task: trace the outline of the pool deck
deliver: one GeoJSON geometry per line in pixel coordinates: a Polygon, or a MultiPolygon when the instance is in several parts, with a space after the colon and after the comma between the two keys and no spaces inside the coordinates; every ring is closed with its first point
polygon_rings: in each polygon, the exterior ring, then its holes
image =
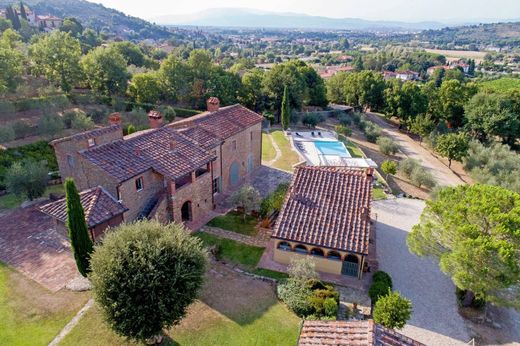
{"type": "Polygon", "coordinates": [[[291,133],[291,139],[294,147],[307,162],[309,165],[316,166],[343,166],[355,168],[359,168],[378,167],[371,159],[359,158],[352,158],[350,153],[345,146],[345,151],[349,157],[343,157],[339,155],[325,155],[316,147],[315,142],[339,142],[334,132],[326,131],[296,131],[291,133]]]}

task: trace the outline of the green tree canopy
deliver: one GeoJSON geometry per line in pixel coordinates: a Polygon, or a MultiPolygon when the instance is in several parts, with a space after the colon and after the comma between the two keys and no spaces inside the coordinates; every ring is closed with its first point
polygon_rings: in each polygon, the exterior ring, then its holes
{"type": "Polygon", "coordinates": [[[77,190],[73,179],[67,177],[65,184],[67,211],[67,228],[72,250],[79,273],[85,277],[90,271],[90,257],[93,251],[93,244],[89,235],[83,207],[81,203],[80,196],[77,190]]]}
{"type": "Polygon", "coordinates": [[[79,20],[73,17],[69,17],[65,18],[61,27],[60,26],[60,30],[64,32],[68,32],[71,36],[79,38],[83,32],[84,30],[83,26],[82,25],[79,21],[79,20]]]}
{"type": "Polygon", "coordinates": [[[31,201],[44,195],[48,179],[48,170],[46,162],[44,161],[37,162],[32,160],[25,160],[22,162],[15,162],[12,166],[7,169],[5,176],[5,183],[8,190],[16,195],[20,196],[24,195],[31,201]]]}
{"type": "Polygon", "coordinates": [[[123,225],[105,235],[102,245],[97,245],[91,259],[91,273],[88,277],[92,280],[94,296],[103,311],[104,317],[109,326],[118,334],[136,341],[144,341],[160,334],[163,330],[179,323],[186,314],[188,306],[195,300],[202,286],[207,265],[207,253],[199,239],[189,235],[182,225],[174,223],[163,225],[155,221],[141,221],[131,224],[123,225]]]}
{"type": "Polygon", "coordinates": [[[283,99],[282,102],[281,117],[281,121],[283,129],[286,130],[289,128],[290,124],[291,113],[289,101],[289,97],[287,85],[284,89],[283,99]]]}
{"type": "Polygon", "coordinates": [[[30,46],[29,53],[32,63],[32,71],[37,74],[44,75],[47,79],[66,92],[70,92],[74,86],[80,79],[81,73],[80,61],[82,52],[81,51],[80,42],[68,33],[59,31],[53,31],[52,33],[41,36],[30,46]]]}
{"type": "Polygon", "coordinates": [[[465,105],[465,109],[467,121],[467,128],[474,138],[484,142],[496,136],[501,138],[504,144],[515,145],[517,139],[520,138],[520,108],[520,94],[512,93],[508,95],[507,94],[487,93],[482,92],[473,96],[469,102],[465,105]]]}
{"type": "Polygon", "coordinates": [[[0,41],[0,95],[6,92],[14,92],[22,80],[23,64],[24,57],[19,50],[14,47],[14,43],[7,39],[10,29],[4,32],[0,41]]]}
{"type": "Polygon", "coordinates": [[[520,308],[520,236],[518,232],[520,228],[520,195],[500,187],[476,184],[471,186],[467,185],[443,188],[431,201],[427,201],[426,207],[421,216],[420,223],[414,227],[407,239],[408,246],[413,253],[422,256],[431,256],[438,259],[442,271],[450,275],[456,286],[490,302],[500,305],[520,308]]]}
{"type": "Polygon", "coordinates": [[[329,102],[339,104],[344,104],[346,99],[345,94],[344,85],[345,87],[345,81],[348,75],[346,72],[340,71],[328,79],[326,83],[327,89],[327,98],[329,102]]]}
{"type": "Polygon", "coordinates": [[[98,47],[88,53],[82,60],[82,66],[88,83],[93,90],[100,95],[105,96],[110,96],[114,94],[120,94],[126,91],[128,79],[127,64],[125,59],[116,49],[112,48],[98,47]]]}
{"type": "Polygon", "coordinates": [[[144,73],[135,74],[132,78],[128,87],[128,94],[135,102],[143,104],[154,104],[158,102],[161,98],[162,90],[160,80],[158,74],[154,72],[144,73]]]}
{"type": "Polygon", "coordinates": [[[453,160],[460,162],[462,162],[462,160],[467,154],[469,147],[469,141],[465,133],[451,133],[439,135],[436,139],[436,145],[435,150],[444,157],[448,158],[449,164],[450,168],[453,160]]]}
{"type": "Polygon", "coordinates": [[[287,87],[289,96],[289,105],[291,109],[301,109],[303,103],[305,90],[306,88],[305,81],[297,65],[287,61],[286,63],[278,64],[266,73],[263,83],[264,89],[272,104],[272,109],[281,112],[281,108],[285,87],[287,87]]]}
{"type": "Polygon", "coordinates": [[[373,110],[379,109],[384,104],[384,95],[385,83],[381,74],[373,71],[363,71],[356,73],[350,73],[345,80],[344,92],[345,92],[346,103],[355,106],[370,108],[373,110]]]}
{"type": "Polygon", "coordinates": [[[266,97],[263,91],[262,86],[263,80],[265,75],[262,69],[254,68],[244,74],[242,78],[242,83],[243,87],[240,93],[240,102],[249,108],[258,112],[265,110],[266,104],[266,97]]]}

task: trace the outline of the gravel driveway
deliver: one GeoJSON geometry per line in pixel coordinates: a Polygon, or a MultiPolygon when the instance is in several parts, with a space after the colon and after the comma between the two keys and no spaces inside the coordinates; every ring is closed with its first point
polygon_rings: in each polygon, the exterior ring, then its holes
{"type": "Polygon", "coordinates": [[[377,226],[376,230],[377,242],[377,252],[380,269],[389,273],[393,280],[394,288],[413,302],[413,314],[411,319],[402,331],[406,335],[428,345],[463,345],[470,340],[466,325],[457,310],[457,305],[454,292],[455,288],[451,280],[440,271],[437,262],[431,259],[418,257],[410,253],[406,244],[406,236],[417,222],[425,205],[423,201],[407,199],[391,199],[374,202],[373,210],[377,215],[377,226]]]}

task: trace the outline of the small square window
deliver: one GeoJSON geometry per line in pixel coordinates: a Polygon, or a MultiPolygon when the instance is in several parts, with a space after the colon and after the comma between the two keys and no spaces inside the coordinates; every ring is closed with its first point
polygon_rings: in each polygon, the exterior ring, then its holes
{"type": "Polygon", "coordinates": [[[140,177],[139,178],[135,180],[135,183],[136,191],[141,191],[143,188],[143,179],[144,178],[140,177]]]}
{"type": "Polygon", "coordinates": [[[235,139],[232,143],[232,148],[233,150],[237,150],[237,143],[235,139]]]}
{"type": "Polygon", "coordinates": [[[91,147],[95,146],[96,144],[95,139],[93,138],[89,138],[88,141],[88,146],[91,147]]]}

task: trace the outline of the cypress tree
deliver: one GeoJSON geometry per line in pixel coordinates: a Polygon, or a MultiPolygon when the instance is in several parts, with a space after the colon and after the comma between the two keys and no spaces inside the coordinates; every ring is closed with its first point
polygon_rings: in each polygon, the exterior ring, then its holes
{"type": "Polygon", "coordinates": [[[28,20],[27,16],[23,2],[20,2],[20,15],[24,20],[28,20]]]}
{"type": "Polygon", "coordinates": [[[10,20],[14,29],[18,31],[21,27],[21,23],[18,16],[16,12],[12,7],[13,6],[8,6],[6,9],[6,18],[10,20]]]}
{"type": "Polygon", "coordinates": [[[290,122],[291,113],[290,108],[288,90],[287,86],[284,87],[284,92],[282,102],[281,117],[281,121],[283,129],[286,130],[288,129],[290,122]]]}
{"type": "Polygon", "coordinates": [[[90,258],[93,248],[93,244],[88,233],[88,229],[83,208],[80,201],[80,197],[72,178],[67,178],[65,182],[67,213],[67,227],[72,249],[78,270],[81,274],[86,277],[90,270],[89,266],[90,258]]]}

